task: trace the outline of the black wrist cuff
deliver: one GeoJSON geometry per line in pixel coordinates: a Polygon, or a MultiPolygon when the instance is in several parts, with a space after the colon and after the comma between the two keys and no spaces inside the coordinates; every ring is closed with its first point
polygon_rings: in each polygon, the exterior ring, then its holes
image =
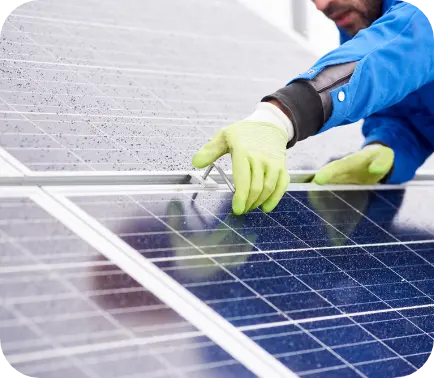
{"type": "Polygon", "coordinates": [[[265,97],[260,101],[267,102],[275,100],[279,101],[288,113],[293,124],[294,128],[294,138],[288,143],[287,148],[292,147],[296,143],[316,134],[324,124],[324,114],[322,102],[320,96],[315,89],[310,84],[305,81],[296,81],[287,86],[279,90],[272,94],[265,97]]]}

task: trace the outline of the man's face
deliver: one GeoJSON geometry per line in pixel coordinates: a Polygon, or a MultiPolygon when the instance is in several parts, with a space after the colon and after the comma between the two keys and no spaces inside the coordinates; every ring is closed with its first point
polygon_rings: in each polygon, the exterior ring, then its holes
{"type": "Polygon", "coordinates": [[[335,22],[337,26],[344,30],[351,36],[355,36],[360,30],[368,27],[381,16],[382,8],[382,0],[313,0],[318,10],[322,11],[326,16],[335,22]]]}

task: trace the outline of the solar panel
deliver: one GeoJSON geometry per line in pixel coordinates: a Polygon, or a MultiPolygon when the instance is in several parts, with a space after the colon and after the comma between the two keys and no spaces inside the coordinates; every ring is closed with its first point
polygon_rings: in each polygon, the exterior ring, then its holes
{"type": "Polygon", "coordinates": [[[156,377],[175,376],[216,377],[237,376],[248,377],[253,376],[248,370],[169,307],[81,239],[29,198],[1,198],[0,203],[0,262],[0,280],[2,299],[0,310],[0,337],[6,358],[19,371],[30,376],[53,377],[61,375],[69,377],[122,377],[143,376],[156,377]]]}
{"type": "Polygon", "coordinates": [[[242,6],[230,1],[202,3],[197,1],[182,2],[166,1],[156,4],[131,1],[121,6],[115,2],[92,2],[92,14],[98,14],[97,19],[87,16],[88,2],[67,2],[47,1],[24,5],[11,15],[3,28],[2,79],[0,97],[8,119],[3,124],[1,145],[33,171],[68,170],[191,169],[191,156],[218,128],[247,114],[261,97],[282,84],[277,73],[293,75],[305,68],[300,61],[313,60],[311,56],[274,29],[247,12],[242,6]],[[272,59],[284,48],[291,52],[282,60],[272,59]]]}
{"type": "MultiPolygon", "coordinates": [[[[433,225],[424,222],[414,206],[408,208],[405,201],[430,195],[430,189],[410,188],[406,191],[288,192],[276,211],[267,215],[258,210],[241,218],[230,214],[230,193],[200,193],[194,201],[189,194],[176,193],[111,196],[72,197],[73,201],[137,251],[151,260],[164,271],[299,375],[325,376],[337,373],[358,376],[380,371],[389,376],[410,374],[424,364],[433,348],[434,301],[432,297],[433,265],[433,225]]],[[[420,213],[430,214],[425,206],[420,213]]]]}

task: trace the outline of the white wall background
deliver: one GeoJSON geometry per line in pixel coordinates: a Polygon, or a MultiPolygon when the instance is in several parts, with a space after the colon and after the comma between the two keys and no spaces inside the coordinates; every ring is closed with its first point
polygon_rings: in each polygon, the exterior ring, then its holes
{"type": "Polygon", "coordinates": [[[308,0],[291,0],[291,1],[295,7],[296,3],[305,2],[307,9],[307,33],[309,41],[314,49],[318,52],[319,55],[323,55],[339,46],[339,33],[334,23],[317,10],[313,2],[308,0]]]}
{"type": "Polygon", "coordinates": [[[300,39],[300,35],[293,30],[293,16],[297,7],[306,7],[306,30],[303,31],[307,37],[310,47],[318,57],[338,47],[339,43],[339,37],[338,32],[333,22],[327,19],[321,12],[317,10],[313,2],[309,0],[238,0],[247,7],[259,14],[269,22],[283,31],[290,34],[304,44],[306,44],[306,40],[300,39]]]}

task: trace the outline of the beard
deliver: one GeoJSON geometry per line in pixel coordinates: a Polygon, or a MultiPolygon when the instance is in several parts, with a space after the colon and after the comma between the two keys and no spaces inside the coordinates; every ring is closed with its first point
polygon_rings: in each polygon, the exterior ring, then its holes
{"type": "Polygon", "coordinates": [[[322,12],[328,17],[335,21],[338,25],[339,20],[335,19],[337,15],[348,14],[351,20],[341,28],[347,32],[350,36],[354,36],[361,30],[370,26],[376,20],[381,17],[383,1],[381,0],[335,0],[322,12]]]}

